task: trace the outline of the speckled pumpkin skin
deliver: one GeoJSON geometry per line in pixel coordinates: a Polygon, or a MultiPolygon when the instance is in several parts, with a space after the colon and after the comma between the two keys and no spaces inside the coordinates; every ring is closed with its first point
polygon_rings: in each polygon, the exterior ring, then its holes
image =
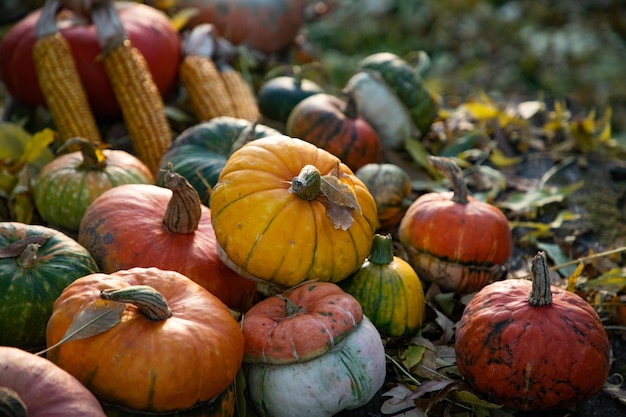
{"type": "Polygon", "coordinates": [[[586,301],[574,294],[552,286],[553,300],[551,305],[534,307],[529,304],[528,299],[532,282],[523,280],[505,280],[488,285],[475,295],[466,308],[456,331],[455,349],[458,369],[470,385],[486,396],[490,401],[523,410],[539,410],[568,407],[589,398],[601,389],[609,372],[610,345],[607,335],[597,314],[586,301]]]}

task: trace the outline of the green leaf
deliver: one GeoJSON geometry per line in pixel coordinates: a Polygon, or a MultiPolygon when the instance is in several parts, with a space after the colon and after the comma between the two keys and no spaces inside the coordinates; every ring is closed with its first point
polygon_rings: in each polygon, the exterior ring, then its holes
{"type": "Polygon", "coordinates": [[[85,308],[77,313],[63,337],[56,343],[44,350],[36,354],[41,355],[46,352],[57,347],[66,342],[87,338],[104,332],[120,323],[126,304],[114,301],[99,299],[90,304],[85,308]]]}
{"type": "Polygon", "coordinates": [[[421,142],[421,141],[416,138],[412,137],[407,137],[405,141],[405,148],[412,158],[419,166],[423,168],[434,178],[441,178],[442,175],[430,164],[428,159],[429,153],[421,142]]]}
{"type": "Polygon", "coordinates": [[[423,357],[426,350],[426,347],[422,345],[418,345],[410,344],[407,348],[403,353],[401,360],[404,366],[408,369],[412,369],[416,365],[420,363],[423,357]]]}
{"type": "MultiPolygon", "coordinates": [[[[541,250],[545,251],[547,255],[551,258],[556,265],[566,264],[572,261],[562,250],[558,244],[546,243],[542,242],[538,242],[537,247],[541,250]]],[[[573,265],[559,269],[559,272],[564,276],[569,276],[573,274],[576,269],[576,265],[573,265]]]]}
{"type": "Polygon", "coordinates": [[[603,290],[609,293],[619,293],[626,290],[626,269],[622,268],[614,268],[594,279],[586,281],[582,286],[585,290],[603,290]]]}

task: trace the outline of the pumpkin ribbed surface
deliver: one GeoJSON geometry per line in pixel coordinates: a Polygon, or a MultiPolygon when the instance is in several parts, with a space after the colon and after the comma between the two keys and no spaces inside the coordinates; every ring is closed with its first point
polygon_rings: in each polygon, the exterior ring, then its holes
{"type": "Polygon", "coordinates": [[[213,192],[211,200],[211,216],[217,240],[221,247],[223,260],[243,274],[280,285],[291,286],[310,279],[335,282],[342,280],[361,265],[369,251],[377,222],[375,201],[365,186],[337,157],[305,141],[285,136],[272,136],[254,141],[241,148],[230,157],[213,192]],[[337,170],[353,182],[356,197],[360,205],[361,213],[354,211],[354,223],[345,230],[335,227],[328,215],[324,202],[319,199],[305,200],[289,190],[293,179],[298,176],[303,167],[309,164],[314,165],[323,176],[337,170]]]}
{"type": "Polygon", "coordinates": [[[529,301],[532,285],[530,281],[511,279],[490,284],[477,293],[466,307],[456,331],[455,349],[459,371],[478,391],[490,396],[490,401],[525,410],[537,410],[555,407],[567,407],[590,397],[602,388],[609,371],[610,344],[600,319],[591,305],[577,295],[552,286],[552,302],[547,305],[533,306],[529,301]]]}
{"type": "Polygon", "coordinates": [[[183,275],[173,271],[166,271],[155,268],[134,268],[109,274],[92,274],[79,279],[66,288],[55,303],[47,331],[48,346],[52,346],[62,338],[76,315],[90,303],[101,298],[101,291],[117,290],[137,285],[145,285],[153,288],[163,296],[172,312],[171,317],[158,321],[149,320],[135,305],[126,304],[120,323],[105,332],[86,338],[64,343],[48,352],[49,359],[73,375],[103,401],[141,411],[157,412],[184,410],[217,397],[232,384],[242,361],[244,342],[240,328],[223,303],[216,297],[183,275]]]}

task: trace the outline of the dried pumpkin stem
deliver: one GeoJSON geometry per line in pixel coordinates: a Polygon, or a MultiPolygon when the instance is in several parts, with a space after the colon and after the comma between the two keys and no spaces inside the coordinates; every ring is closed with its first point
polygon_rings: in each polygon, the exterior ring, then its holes
{"type": "Polygon", "coordinates": [[[0,416],[5,417],[27,417],[27,408],[21,399],[18,393],[11,389],[7,387],[0,387],[0,416]]]}
{"type": "Polygon", "coordinates": [[[41,245],[34,243],[29,243],[24,249],[20,255],[18,259],[18,265],[22,268],[27,269],[31,268],[35,265],[37,258],[37,254],[39,249],[41,245]]]}
{"type": "Polygon", "coordinates": [[[103,170],[107,165],[107,159],[103,152],[97,148],[94,144],[83,138],[75,137],[67,140],[57,151],[58,154],[65,152],[67,150],[72,150],[77,149],[81,152],[83,160],[80,166],[81,168],[95,170],[103,170]]]}
{"type": "Polygon", "coordinates": [[[532,288],[528,298],[529,301],[532,306],[541,306],[550,305],[552,302],[552,295],[549,274],[549,269],[547,264],[547,260],[545,252],[541,251],[532,258],[531,270],[532,276],[532,288]]]}
{"type": "Polygon", "coordinates": [[[463,172],[454,161],[452,158],[429,156],[428,159],[431,165],[446,176],[450,183],[454,193],[452,201],[462,204],[466,204],[469,202],[467,185],[463,177],[463,172]]]}
{"type": "Polygon", "coordinates": [[[202,202],[197,191],[183,176],[173,171],[173,168],[170,163],[168,172],[164,176],[164,185],[173,192],[172,196],[167,206],[163,221],[164,227],[169,231],[175,233],[193,233],[198,227],[202,213],[202,202]]]}
{"type": "Polygon", "coordinates": [[[392,238],[390,234],[383,235],[379,234],[375,234],[373,238],[373,243],[368,257],[368,261],[373,263],[377,265],[387,265],[393,261],[394,254],[393,253],[393,245],[392,238]]]}
{"type": "Polygon", "coordinates": [[[294,316],[301,312],[302,312],[302,310],[301,306],[296,305],[292,300],[277,293],[277,297],[285,302],[285,311],[286,309],[285,317],[289,318],[294,316]]]}
{"type": "Polygon", "coordinates": [[[303,167],[298,176],[293,178],[289,191],[289,192],[294,193],[299,197],[309,201],[317,199],[321,192],[321,183],[322,183],[320,171],[314,165],[307,165],[303,167]]]}
{"type": "Polygon", "coordinates": [[[119,289],[101,290],[100,297],[105,300],[109,300],[119,302],[130,303],[138,307],[141,312],[149,319],[153,321],[158,321],[167,319],[172,316],[172,311],[163,295],[153,288],[146,285],[137,285],[119,289]]]}

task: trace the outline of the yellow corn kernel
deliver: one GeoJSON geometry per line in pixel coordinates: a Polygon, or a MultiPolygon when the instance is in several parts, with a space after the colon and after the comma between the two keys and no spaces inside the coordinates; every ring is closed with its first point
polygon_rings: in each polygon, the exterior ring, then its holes
{"type": "Polygon", "coordinates": [[[86,94],[80,79],[68,42],[60,32],[56,32],[38,39],[33,48],[33,59],[40,87],[53,120],[59,133],[62,143],[73,137],[82,137],[93,143],[101,142],[100,134],[94,117],[91,111],[86,94]]]}
{"type": "Polygon", "coordinates": [[[191,105],[196,115],[200,121],[206,121],[219,116],[236,116],[232,102],[220,73],[212,59],[208,57],[197,55],[186,55],[182,61],[179,68],[180,81],[187,91],[191,105]]]}
{"type": "Polygon", "coordinates": [[[230,97],[233,103],[236,116],[251,121],[256,121],[260,118],[260,113],[254,92],[250,86],[245,80],[240,72],[230,66],[222,70],[221,74],[230,97]]]}
{"type": "Polygon", "coordinates": [[[172,143],[172,134],[165,114],[163,100],[150,72],[147,64],[142,54],[126,39],[123,43],[111,50],[104,58],[105,69],[122,112],[123,118],[136,154],[148,167],[155,175],[158,170],[161,157],[172,143]]]}

